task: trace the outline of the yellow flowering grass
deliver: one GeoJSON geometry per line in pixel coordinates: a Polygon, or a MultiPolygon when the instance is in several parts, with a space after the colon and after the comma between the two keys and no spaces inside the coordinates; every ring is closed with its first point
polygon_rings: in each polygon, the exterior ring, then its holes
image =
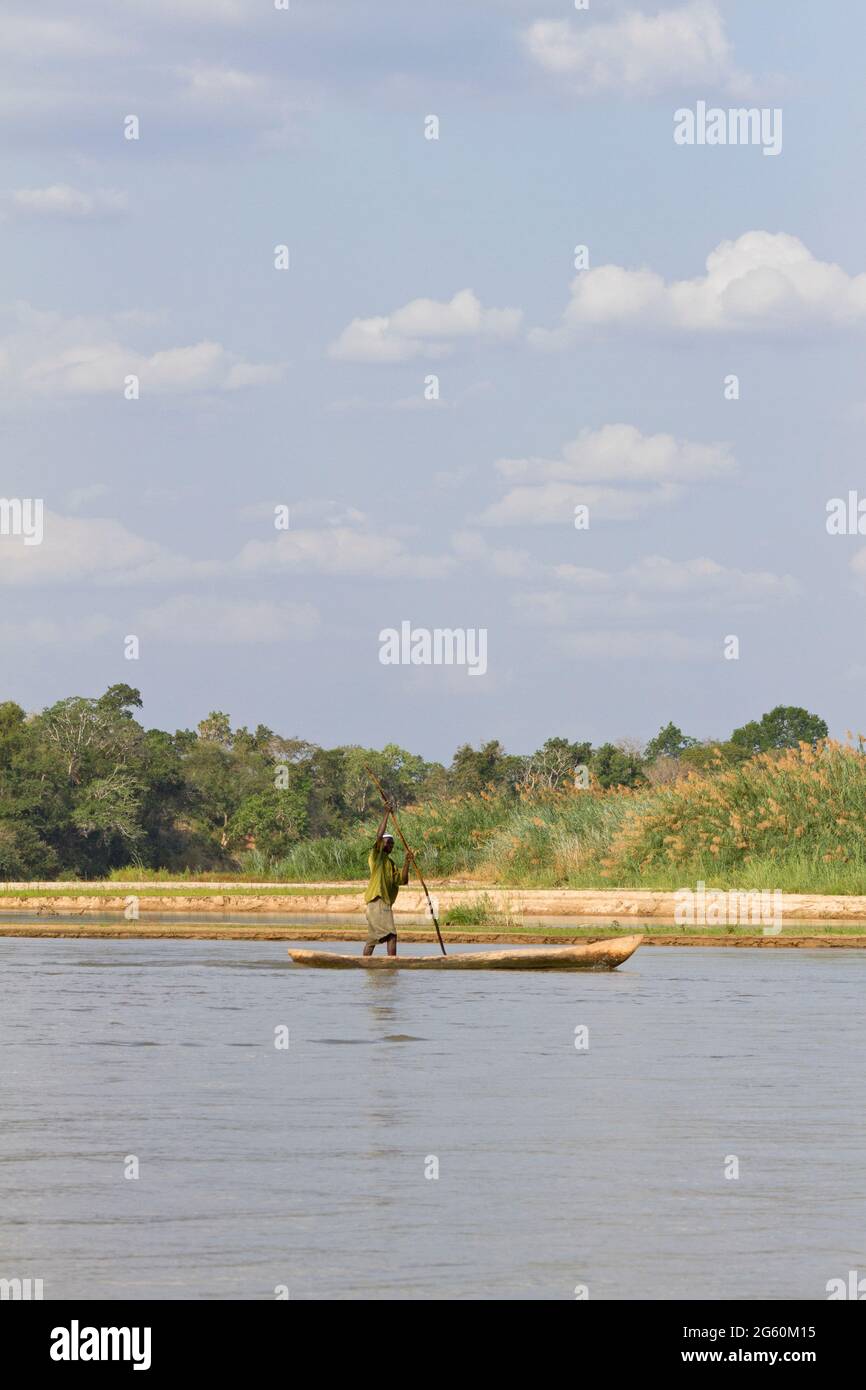
{"type": "Polygon", "coordinates": [[[762,754],[734,768],[706,777],[692,775],[655,792],[652,799],[626,818],[611,843],[603,865],[604,877],[615,884],[657,871],[701,865],[721,874],[757,863],[782,865],[792,857],[818,865],[845,865],[860,869],[866,862],[866,757],[857,749],[829,740],[815,747],[807,744],[783,752],[762,754]]]}

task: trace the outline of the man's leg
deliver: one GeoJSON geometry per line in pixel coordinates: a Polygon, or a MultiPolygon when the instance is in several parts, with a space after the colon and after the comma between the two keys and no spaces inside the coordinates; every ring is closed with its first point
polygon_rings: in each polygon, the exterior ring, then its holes
{"type": "Polygon", "coordinates": [[[397,953],[397,933],[387,936],[387,954],[392,957],[396,957],[397,953]]]}
{"type": "Polygon", "coordinates": [[[363,956],[367,957],[372,955],[376,945],[383,940],[381,915],[383,906],[381,898],[376,898],[367,904],[365,913],[368,926],[367,939],[363,951],[363,956]]]}

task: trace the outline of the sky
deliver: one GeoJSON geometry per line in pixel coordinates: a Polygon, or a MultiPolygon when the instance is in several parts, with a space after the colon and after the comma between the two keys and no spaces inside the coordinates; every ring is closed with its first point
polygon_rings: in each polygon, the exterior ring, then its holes
{"type": "Polygon", "coordinates": [[[866,665],[866,540],[827,532],[828,502],[866,489],[862,443],[866,412],[862,66],[866,13],[854,0],[792,6],[779,0],[631,0],[439,0],[429,5],[393,0],[163,0],[71,0],[34,6],[9,0],[0,19],[0,118],[5,126],[0,184],[0,418],[3,498],[43,502],[42,540],[30,544],[9,515],[0,538],[2,696],[33,710],[122,681],[141,689],[148,726],[192,727],[211,710],[323,744],[400,745],[445,761],[459,743],[499,738],[511,752],[530,752],[553,734],[579,740],[647,739],[671,719],[693,737],[719,737],[782,702],[821,713],[836,736],[859,730],[866,665]],[[487,666],[382,663],[383,631],[485,630],[487,666]],[[777,154],[758,143],[676,143],[676,112],[754,108],[781,124],[777,154]]]}

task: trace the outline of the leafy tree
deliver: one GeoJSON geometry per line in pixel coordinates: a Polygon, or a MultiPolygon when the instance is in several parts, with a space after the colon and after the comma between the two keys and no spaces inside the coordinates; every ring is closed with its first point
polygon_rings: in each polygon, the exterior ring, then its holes
{"type": "Polygon", "coordinates": [[[27,728],[25,711],[14,701],[0,702],[0,765],[5,769],[27,741],[27,728]]]}
{"type": "Polygon", "coordinates": [[[453,794],[477,794],[484,791],[493,791],[503,794],[515,795],[515,785],[520,779],[524,766],[524,759],[507,755],[499,740],[490,740],[476,750],[470,744],[461,745],[455,752],[449,772],[449,787],[453,794]]]}
{"type": "Polygon", "coordinates": [[[380,751],[354,746],[344,749],[344,786],[343,793],[346,806],[359,817],[365,817],[370,810],[377,811],[381,803],[380,795],[366,769],[370,768],[380,780],[387,794],[398,805],[414,802],[431,769],[432,765],[394,744],[388,744],[380,751]]]}
{"type": "Polygon", "coordinates": [[[794,748],[801,742],[813,744],[828,737],[828,727],[824,720],[801,707],[786,707],[780,705],[763,715],[760,721],[753,721],[733,731],[730,741],[735,747],[751,755],[776,749],[794,748]]]}
{"type": "Polygon", "coordinates": [[[40,732],[55,750],[70,784],[77,785],[88,777],[107,770],[110,765],[123,765],[134,756],[142,730],[125,709],[112,700],[105,702],[75,696],[58,702],[47,709],[40,717],[40,732]]]}
{"type": "Polygon", "coordinates": [[[198,724],[198,737],[201,742],[213,743],[221,747],[230,748],[232,744],[232,734],[230,716],[224,712],[214,711],[198,724]]]}
{"type": "Polygon", "coordinates": [[[590,742],[574,743],[562,737],[553,737],[546,740],[542,747],[526,760],[519,786],[524,793],[531,794],[541,791],[547,791],[574,785],[576,767],[589,766],[592,750],[590,742]]]}
{"type": "Polygon", "coordinates": [[[91,780],[78,797],[71,817],[73,823],[83,835],[92,836],[104,850],[118,849],[121,853],[121,863],[135,853],[145,833],[140,821],[141,790],[134,778],[123,772],[116,770],[107,776],[91,780]]]}
{"type": "Polygon", "coordinates": [[[635,786],[643,781],[643,762],[637,750],[612,743],[607,743],[594,750],[590,764],[590,769],[598,785],[604,788],[620,785],[627,786],[635,786]]]}
{"type": "Polygon", "coordinates": [[[198,824],[223,852],[227,851],[230,841],[229,823],[246,798],[272,785],[269,760],[260,750],[250,748],[242,737],[235,748],[228,716],[212,715],[199,726],[200,734],[195,743],[185,753],[183,767],[189,790],[189,804],[193,822],[198,824]]]}
{"type": "Polygon", "coordinates": [[[644,753],[645,760],[650,763],[661,757],[670,758],[676,758],[687,749],[696,745],[698,740],[683,734],[681,730],[670,721],[666,726],[660,729],[659,733],[647,743],[644,753]]]}
{"type": "Polygon", "coordinates": [[[142,789],[140,812],[140,822],[145,836],[138,850],[145,865],[156,868],[182,862],[189,838],[184,829],[184,822],[190,812],[191,792],[185,776],[184,755],[188,745],[185,734],[172,735],[160,730],[148,730],[144,737],[139,775],[142,789]]]}
{"type": "Polygon", "coordinates": [[[233,816],[230,825],[230,839],[236,845],[243,845],[251,839],[255,847],[270,857],[278,858],[287,852],[291,846],[306,834],[308,824],[307,803],[309,783],[305,777],[296,777],[295,782],[284,788],[272,788],[254,794],[244,800],[233,816]]]}
{"type": "Polygon", "coordinates": [[[0,875],[21,877],[20,868],[25,861],[30,862],[32,873],[38,877],[49,871],[49,864],[66,859],[60,851],[65,839],[76,838],[70,825],[69,816],[73,802],[73,791],[55,754],[42,737],[39,720],[27,717],[18,705],[8,702],[0,706],[0,817],[10,831],[13,826],[32,833],[26,838],[6,839],[8,857],[0,867],[0,875]]]}
{"type": "Polygon", "coordinates": [[[342,748],[327,750],[311,744],[309,756],[301,763],[308,769],[310,780],[309,827],[311,837],[338,835],[345,829],[351,818],[345,801],[346,763],[346,751],[342,748]]]}
{"type": "Polygon", "coordinates": [[[0,820],[0,879],[16,881],[51,878],[59,866],[54,852],[33,827],[24,822],[0,820]]]}
{"type": "Polygon", "coordinates": [[[103,696],[96,701],[98,707],[128,718],[132,718],[132,708],[142,708],[143,703],[140,693],[137,689],[121,683],[110,686],[103,696]]]}

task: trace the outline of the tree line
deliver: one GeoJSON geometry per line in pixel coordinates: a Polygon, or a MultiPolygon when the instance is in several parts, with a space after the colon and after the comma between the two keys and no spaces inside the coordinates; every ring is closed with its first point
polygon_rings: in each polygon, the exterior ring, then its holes
{"type": "Polygon", "coordinates": [[[264,726],[232,728],[229,715],[213,711],[193,730],[170,732],[144,728],[135,715],[143,707],[139,690],[117,683],[98,698],[72,696],[31,715],[14,702],[0,703],[0,879],[97,877],[123,867],[207,870],[236,868],[250,849],[276,859],[300,840],[343,835],[372,817],[380,803],[364,768],[372,767],[398,805],[470,794],[519,799],[587,784],[604,788],[664,783],[689,770],[708,772],[769,750],[816,742],[828,735],[825,721],[801,708],[781,706],[736,730],[723,742],[693,739],[670,722],[645,746],[629,740],[599,745],[552,736],[530,756],[508,754],[498,740],[458,747],[448,767],[391,744],[378,750],[349,745],[327,749],[302,739],[285,737],[264,726]]]}

